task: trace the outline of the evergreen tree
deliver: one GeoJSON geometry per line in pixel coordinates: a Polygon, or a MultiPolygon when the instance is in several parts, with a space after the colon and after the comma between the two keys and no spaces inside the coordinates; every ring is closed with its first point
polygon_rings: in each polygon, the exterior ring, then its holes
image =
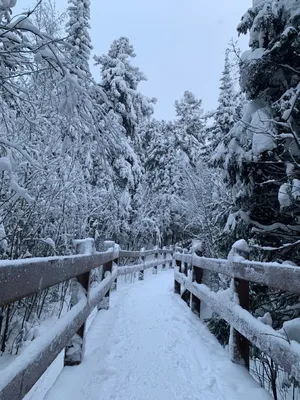
{"type": "Polygon", "coordinates": [[[136,56],[133,47],[129,42],[128,38],[122,37],[113,42],[109,50],[107,55],[103,55],[99,57],[94,57],[96,65],[100,65],[102,78],[101,85],[111,103],[111,107],[120,118],[121,124],[125,129],[127,137],[134,138],[137,126],[146,118],[150,117],[153,113],[153,107],[154,99],[149,99],[137,91],[139,83],[146,80],[145,75],[141,72],[139,68],[132,65],[131,60],[136,56]]]}
{"type": "Polygon", "coordinates": [[[176,156],[174,125],[169,122],[152,120],[151,122],[143,127],[141,134],[141,141],[143,145],[143,155],[142,157],[144,170],[144,174],[141,193],[142,197],[142,201],[140,201],[142,212],[138,210],[138,214],[142,215],[145,222],[145,228],[151,231],[154,243],[158,245],[164,245],[171,244],[177,235],[175,227],[178,201],[177,197],[178,189],[178,165],[175,158],[176,156]]]}
{"type": "Polygon", "coordinates": [[[92,47],[89,33],[90,25],[90,0],[68,0],[68,10],[69,20],[66,25],[68,50],[69,52],[70,61],[77,75],[85,81],[86,78],[91,79],[91,74],[89,66],[89,60],[92,47]]]}
{"type": "Polygon", "coordinates": [[[177,118],[175,122],[175,133],[177,142],[176,146],[188,156],[190,162],[194,164],[196,161],[199,154],[200,148],[204,143],[203,130],[204,126],[202,104],[202,100],[196,98],[194,94],[188,91],[184,91],[183,98],[179,101],[175,101],[175,109],[177,118]]]}
{"type": "Polygon", "coordinates": [[[230,53],[228,48],[225,53],[225,59],[224,68],[220,82],[220,91],[218,101],[218,106],[216,111],[214,114],[214,123],[208,130],[206,140],[207,147],[206,152],[211,156],[211,162],[213,165],[218,164],[214,161],[218,158],[218,147],[222,142],[222,144],[228,140],[228,135],[236,120],[238,111],[237,102],[237,97],[238,95],[236,91],[232,74],[232,65],[230,61],[230,53]]]}
{"type": "Polygon", "coordinates": [[[246,13],[238,29],[242,34],[250,30],[250,50],[242,56],[241,71],[241,84],[250,102],[245,110],[242,121],[238,122],[230,132],[227,141],[220,144],[218,157],[226,169],[226,178],[233,191],[237,211],[230,218],[229,225],[239,230],[239,234],[251,238],[253,242],[261,246],[273,247],[274,251],[264,253],[268,259],[285,260],[288,256],[293,262],[298,260],[297,252],[292,244],[297,242],[299,229],[298,220],[299,209],[297,196],[299,173],[298,166],[299,148],[297,144],[299,120],[297,87],[300,79],[292,70],[298,68],[295,53],[298,43],[295,35],[298,31],[297,19],[292,9],[292,4],[284,2],[261,2],[246,13]],[[284,246],[289,244],[288,249],[284,246]]]}
{"type": "MultiPolygon", "coordinates": [[[[113,237],[120,236],[125,246],[134,236],[133,227],[136,223],[138,201],[136,195],[142,176],[142,170],[140,161],[142,142],[139,134],[140,126],[146,123],[152,114],[154,101],[147,98],[138,91],[138,84],[146,79],[145,75],[136,67],[131,64],[131,59],[135,57],[134,49],[127,38],[122,37],[113,42],[107,54],[100,57],[94,57],[96,64],[100,66],[101,80],[99,87],[105,94],[108,100],[103,106],[103,112],[110,116],[108,123],[113,129],[109,129],[110,134],[113,132],[115,142],[108,152],[108,163],[111,165],[116,203],[116,213],[118,230],[113,237]]],[[[111,142],[111,137],[106,140],[111,142]]]]}
{"type": "MultiPolygon", "coordinates": [[[[299,99],[300,75],[298,71],[298,54],[300,50],[299,37],[299,25],[300,9],[297,1],[270,0],[266,1],[254,1],[253,5],[243,17],[238,29],[239,33],[250,33],[250,49],[241,56],[241,87],[250,102],[246,105],[241,121],[236,122],[229,132],[226,139],[221,141],[214,158],[225,169],[225,179],[232,193],[234,206],[225,226],[225,233],[230,243],[242,237],[249,240],[253,257],[257,260],[284,262],[294,265],[299,264],[299,199],[298,194],[300,178],[299,162],[300,150],[299,141],[300,127],[299,99]]],[[[285,320],[299,317],[299,296],[288,294],[284,295],[276,291],[252,284],[251,288],[253,295],[250,307],[255,316],[262,316],[267,312],[271,313],[274,328],[278,329],[285,320]]]]}

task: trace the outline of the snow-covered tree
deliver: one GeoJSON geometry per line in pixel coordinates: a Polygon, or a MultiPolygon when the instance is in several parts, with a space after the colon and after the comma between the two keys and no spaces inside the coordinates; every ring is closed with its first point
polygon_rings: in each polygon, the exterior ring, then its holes
{"type": "Polygon", "coordinates": [[[83,79],[92,77],[89,66],[89,60],[92,47],[89,33],[90,25],[90,0],[68,0],[68,10],[69,20],[66,26],[67,38],[67,42],[70,60],[77,74],[83,79]]]}
{"type": "Polygon", "coordinates": [[[154,99],[150,99],[143,95],[138,90],[139,83],[146,80],[145,75],[141,72],[139,68],[132,65],[131,61],[135,56],[134,49],[127,37],[122,37],[113,42],[109,50],[107,55],[97,56],[94,57],[96,65],[100,65],[101,73],[101,85],[111,103],[111,107],[120,118],[121,124],[125,129],[127,137],[134,138],[137,125],[142,122],[144,118],[150,117],[153,113],[153,107],[154,99]]]}
{"type": "MultiPolygon", "coordinates": [[[[297,0],[266,0],[255,2],[243,17],[238,29],[240,33],[250,33],[250,49],[242,55],[240,64],[241,72],[241,87],[249,101],[244,110],[241,121],[236,122],[228,134],[226,142],[222,142],[217,149],[216,160],[225,170],[225,179],[232,193],[234,205],[225,227],[226,234],[232,241],[242,237],[249,240],[252,250],[252,256],[258,259],[299,264],[299,238],[300,227],[299,222],[300,212],[298,195],[300,178],[299,162],[300,151],[299,140],[300,112],[299,114],[300,75],[298,65],[298,55],[300,51],[299,36],[299,26],[300,8],[297,0]]],[[[299,296],[283,295],[273,290],[267,290],[256,285],[251,285],[253,292],[251,308],[254,314],[262,316],[266,312],[271,312],[274,328],[280,327],[284,320],[299,317],[299,296]]]]}
{"type": "Polygon", "coordinates": [[[194,94],[189,91],[184,91],[183,98],[179,101],[175,101],[175,109],[176,113],[175,130],[176,138],[177,142],[176,146],[187,155],[191,163],[195,164],[200,152],[200,148],[204,143],[203,131],[204,125],[202,105],[202,100],[196,98],[194,94]]]}
{"type": "Polygon", "coordinates": [[[142,154],[141,159],[143,163],[144,173],[139,190],[137,194],[139,207],[137,210],[138,219],[141,227],[138,231],[141,235],[141,228],[148,232],[150,232],[153,243],[160,245],[164,245],[171,244],[177,236],[176,226],[177,210],[179,203],[177,198],[178,188],[178,166],[176,158],[176,153],[174,125],[170,122],[153,120],[141,128],[140,134],[142,146],[142,154]]]}
{"type": "Polygon", "coordinates": [[[241,121],[236,123],[228,135],[227,143],[220,144],[217,157],[226,170],[227,180],[232,189],[236,205],[236,211],[229,221],[232,228],[240,226],[257,245],[274,247],[274,252],[268,252],[269,257],[276,258],[283,252],[296,261],[298,256],[293,251],[293,245],[298,239],[298,181],[299,177],[298,162],[299,156],[298,135],[298,125],[299,115],[297,106],[298,98],[297,89],[300,77],[296,72],[297,62],[295,54],[298,44],[296,37],[297,29],[297,14],[293,6],[294,2],[276,1],[266,1],[254,6],[244,15],[238,31],[245,34],[250,29],[250,50],[242,55],[241,70],[241,85],[251,103],[247,105],[241,121]]]}
{"type": "Polygon", "coordinates": [[[98,89],[104,93],[107,100],[105,103],[101,97],[98,103],[102,108],[102,113],[106,115],[105,124],[106,129],[102,130],[106,139],[105,149],[112,178],[115,204],[115,229],[112,237],[126,245],[135,236],[132,225],[136,226],[137,206],[138,201],[136,196],[136,192],[140,186],[140,182],[142,178],[142,168],[140,158],[142,154],[142,142],[139,134],[141,126],[146,124],[153,112],[154,100],[148,98],[139,92],[138,87],[140,82],[147,79],[138,67],[132,65],[131,61],[135,56],[133,47],[125,36],[113,42],[107,54],[100,57],[94,57],[96,64],[100,66],[101,80],[98,89]]]}
{"type": "Polygon", "coordinates": [[[226,257],[228,252],[228,248],[224,239],[223,228],[226,222],[228,214],[233,206],[229,193],[222,180],[222,176],[219,169],[211,169],[204,160],[200,158],[194,167],[190,166],[180,171],[182,176],[179,193],[182,193],[180,200],[182,211],[182,229],[185,233],[185,237],[196,239],[201,243],[201,256],[212,257],[226,257]]]}
{"type": "MultiPolygon", "coordinates": [[[[1,257],[10,259],[34,256],[44,256],[58,254],[69,254],[72,250],[71,242],[73,237],[85,234],[85,214],[87,210],[84,189],[84,178],[76,160],[63,151],[62,129],[64,117],[60,105],[68,102],[63,95],[61,83],[67,85],[72,82],[68,61],[63,50],[62,42],[56,35],[58,30],[53,19],[48,15],[47,24],[43,24],[41,5],[35,10],[40,12],[39,17],[35,18],[31,11],[12,19],[10,7],[14,5],[15,1],[5,1],[0,8],[1,28],[1,50],[0,54],[1,74],[1,94],[0,98],[1,114],[0,122],[1,134],[1,197],[0,204],[1,226],[1,257]]],[[[5,325],[0,328],[1,351],[6,350],[9,331],[14,338],[8,350],[17,351],[22,341],[26,339],[24,323],[32,327],[32,318],[37,319],[41,314],[41,300],[46,295],[43,293],[22,303],[22,307],[11,305],[1,310],[1,318],[5,320],[5,325]],[[21,320],[10,320],[12,313],[21,320]]]]}
{"type": "Polygon", "coordinates": [[[210,155],[212,164],[214,164],[215,156],[218,157],[218,146],[228,140],[228,134],[236,121],[237,107],[237,93],[235,89],[234,80],[232,74],[232,65],[230,59],[230,53],[228,48],[225,53],[225,63],[224,68],[220,82],[220,90],[217,109],[213,115],[214,119],[213,125],[208,130],[208,137],[206,137],[207,142],[208,152],[210,155]]]}

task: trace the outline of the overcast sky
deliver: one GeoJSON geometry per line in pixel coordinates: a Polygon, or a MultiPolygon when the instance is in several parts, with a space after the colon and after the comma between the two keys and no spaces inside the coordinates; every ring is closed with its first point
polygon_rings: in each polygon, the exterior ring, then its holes
{"type": "MultiPolygon", "coordinates": [[[[214,109],[217,105],[219,80],[222,72],[224,60],[224,52],[231,38],[237,39],[236,27],[241,17],[252,4],[252,0],[113,0],[107,1],[91,0],[92,7],[91,34],[94,49],[93,53],[99,55],[107,52],[112,41],[121,36],[128,36],[134,47],[137,55],[135,62],[147,76],[149,80],[141,86],[141,91],[146,95],[157,98],[156,113],[157,118],[169,119],[174,117],[174,101],[181,98],[184,90],[189,90],[195,93],[197,97],[202,98],[205,110],[214,109]]],[[[17,0],[17,12],[24,7],[35,4],[34,0],[17,0]]],[[[60,11],[67,7],[67,0],[55,0],[60,11]]],[[[241,49],[247,49],[248,38],[242,37],[239,41],[241,49]]],[[[93,72],[96,79],[101,79],[97,69],[93,67],[93,72]]]]}

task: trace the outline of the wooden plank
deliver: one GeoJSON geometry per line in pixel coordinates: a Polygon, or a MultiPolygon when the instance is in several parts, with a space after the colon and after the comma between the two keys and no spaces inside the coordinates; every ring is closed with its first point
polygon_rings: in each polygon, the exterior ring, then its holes
{"type": "Polygon", "coordinates": [[[43,259],[32,259],[0,262],[0,283],[1,287],[0,296],[0,306],[19,300],[25,297],[41,291],[52,286],[88,272],[92,269],[108,262],[118,257],[117,252],[107,252],[86,256],[81,255],[66,257],[51,257],[43,259]]]}
{"type": "Polygon", "coordinates": [[[159,249],[159,253],[162,254],[172,254],[173,250],[172,249],[168,249],[167,248],[163,249],[159,249]]]}
{"type": "Polygon", "coordinates": [[[271,263],[269,264],[252,262],[250,261],[246,261],[242,263],[233,263],[231,268],[235,277],[245,280],[258,283],[273,288],[292,293],[300,294],[300,267],[295,267],[271,263]]]}
{"type": "Polygon", "coordinates": [[[154,250],[146,250],[145,252],[145,256],[148,257],[152,255],[155,255],[156,254],[158,250],[156,249],[152,249],[154,250]]]}
{"type": "Polygon", "coordinates": [[[90,290],[88,301],[84,298],[78,303],[67,313],[51,328],[43,335],[34,340],[8,367],[1,371],[0,388],[0,400],[21,400],[28,392],[58,355],[67,345],[94,308],[101,300],[110,288],[114,281],[117,273],[116,270],[113,274],[106,278],[96,287],[90,290]]]}
{"type": "Polygon", "coordinates": [[[139,258],[140,256],[140,252],[138,251],[128,251],[120,250],[119,255],[120,253],[120,257],[129,258],[139,258]]]}
{"type": "Polygon", "coordinates": [[[195,267],[199,267],[206,270],[226,275],[232,278],[236,278],[248,281],[253,282],[273,288],[292,293],[300,294],[300,268],[274,263],[262,263],[251,261],[236,262],[230,263],[226,260],[208,259],[189,254],[185,254],[175,253],[175,259],[184,262],[191,262],[195,267]]]}
{"type": "MultiPolygon", "coordinates": [[[[120,250],[119,255],[120,253],[120,257],[129,258],[140,258],[141,256],[141,251],[130,251],[120,250]]],[[[168,249],[155,249],[151,250],[145,250],[144,253],[145,257],[148,257],[157,253],[162,254],[172,254],[172,250],[168,249]]]]}
{"type": "Polygon", "coordinates": [[[184,284],[187,289],[197,297],[203,301],[208,305],[235,329],[263,352],[272,358],[274,362],[282,367],[287,372],[293,376],[300,381],[300,345],[294,341],[290,344],[285,338],[279,336],[275,330],[259,321],[247,311],[229,299],[222,296],[218,296],[218,293],[212,292],[206,285],[193,283],[188,280],[184,274],[175,272],[175,280],[181,284],[184,284]]]}
{"type": "Polygon", "coordinates": [[[120,276],[137,272],[143,271],[150,268],[156,268],[156,267],[165,263],[165,260],[152,260],[154,261],[149,261],[144,263],[131,266],[126,266],[118,267],[118,276],[120,276]]]}

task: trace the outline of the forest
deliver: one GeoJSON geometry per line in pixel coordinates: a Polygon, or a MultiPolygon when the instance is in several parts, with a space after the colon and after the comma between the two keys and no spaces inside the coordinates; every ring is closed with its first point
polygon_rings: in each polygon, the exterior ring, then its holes
{"type": "MultiPolygon", "coordinates": [[[[172,120],[159,120],[154,116],[156,99],[145,96],[140,90],[140,83],[148,79],[135,62],[134,44],[125,37],[115,38],[106,54],[94,55],[90,35],[91,0],[68,0],[68,8],[62,15],[58,13],[53,0],[38,1],[26,14],[14,15],[15,0],[1,0],[0,5],[0,76],[1,82],[0,111],[0,258],[4,260],[74,254],[74,239],[94,238],[96,250],[100,250],[104,240],[113,240],[125,250],[169,246],[194,247],[197,254],[205,257],[226,258],[234,242],[242,238],[248,242],[251,259],[297,266],[299,262],[300,228],[300,8],[298,0],[253,0],[253,6],[244,13],[237,28],[239,35],[249,35],[249,49],[243,54],[233,41],[224,52],[224,65],[219,87],[218,105],[215,111],[203,110],[202,100],[187,90],[174,103],[176,117],[172,120]],[[93,77],[90,68],[91,56],[99,74],[93,77]]],[[[3,307],[0,318],[0,354],[18,352],[30,330],[44,314],[45,304],[59,302],[58,298],[67,288],[52,291],[46,303],[42,295],[25,303],[3,307]]],[[[267,317],[274,329],[280,329],[284,321],[300,317],[299,297],[252,284],[253,299],[250,310],[259,318],[267,317]]],[[[277,395],[284,399],[287,386],[295,392],[299,384],[287,376],[279,382],[280,370],[253,348],[253,359],[263,362],[265,373],[258,377],[263,385],[275,380],[278,386],[277,395]]],[[[225,346],[228,340],[228,326],[215,315],[207,321],[210,328],[225,346]]],[[[212,275],[211,284],[226,288],[229,284],[212,275]]]]}

